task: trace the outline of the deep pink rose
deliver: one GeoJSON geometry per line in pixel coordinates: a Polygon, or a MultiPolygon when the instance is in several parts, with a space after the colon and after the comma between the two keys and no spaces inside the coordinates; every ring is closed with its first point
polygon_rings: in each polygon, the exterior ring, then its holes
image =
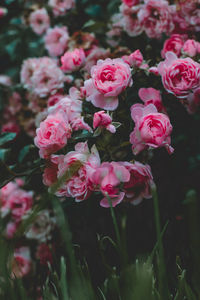
{"type": "Polygon", "coordinates": [[[131,66],[133,66],[140,67],[143,61],[143,56],[139,49],[135,51],[128,56],[123,56],[122,59],[131,66]]]}
{"type": "Polygon", "coordinates": [[[106,111],[99,111],[94,114],[93,123],[93,128],[96,129],[98,127],[105,128],[112,133],[115,133],[116,131],[116,130],[115,126],[110,123],[112,123],[112,119],[109,115],[104,112],[106,111]]]}
{"type": "Polygon", "coordinates": [[[67,143],[67,139],[71,137],[71,127],[68,122],[68,120],[63,117],[63,114],[59,113],[54,115],[49,115],[44,121],[40,123],[40,127],[36,130],[36,136],[34,140],[36,146],[40,149],[39,153],[42,158],[48,158],[50,154],[54,153],[65,146],[67,143]]]}
{"type": "Polygon", "coordinates": [[[12,264],[12,272],[11,277],[14,278],[21,278],[28,274],[30,272],[31,268],[31,262],[30,251],[28,247],[20,247],[22,248],[15,249],[12,264]]]}
{"type": "Polygon", "coordinates": [[[62,16],[66,14],[68,10],[72,9],[73,8],[75,4],[75,0],[49,0],[48,3],[48,4],[53,10],[54,17],[55,16],[62,16]]]}
{"type": "Polygon", "coordinates": [[[104,60],[99,60],[96,65],[92,67],[91,72],[91,79],[85,81],[84,85],[86,92],[86,97],[87,101],[91,101],[94,106],[102,108],[108,110],[115,110],[118,105],[118,100],[117,96],[127,87],[132,85],[131,70],[128,64],[124,63],[122,59],[116,58],[118,59],[112,59],[108,58],[104,60]]]}
{"type": "Polygon", "coordinates": [[[123,3],[130,7],[134,6],[132,5],[137,5],[139,2],[139,0],[122,0],[123,3]]]}
{"type": "Polygon", "coordinates": [[[101,200],[100,205],[104,207],[109,207],[110,205],[107,197],[105,196],[109,196],[112,202],[112,206],[114,207],[122,201],[124,197],[125,193],[121,190],[120,189],[120,183],[128,182],[130,179],[130,174],[128,170],[123,166],[119,163],[115,162],[108,163],[110,162],[103,162],[100,167],[96,169],[96,171],[92,174],[91,179],[95,186],[96,186],[96,190],[100,190],[105,197],[101,200]]]}
{"type": "Polygon", "coordinates": [[[150,166],[149,165],[145,165],[139,162],[135,161],[134,163],[125,162],[121,162],[122,165],[129,171],[130,175],[130,179],[129,181],[124,183],[123,188],[123,189],[125,193],[125,201],[127,201],[135,205],[140,203],[143,199],[143,198],[147,199],[151,198],[151,187],[153,183],[153,179],[150,166]]]}
{"type": "Polygon", "coordinates": [[[151,104],[144,106],[140,104],[134,104],[131,108],[131,116],[135,123],[134,131],[130,135],[130,141],[132,145],[133,154],[137,155],[141,151],[149,147],[156,148],[165,146],[169,153],[173,153],[173,149],[170,145],[171,140],[170,135],[172,130],[172,126],[169,119],[167,115],[158,112],[155,106],[151,104]]]}
{"type": "Polygon", "coordinates": [[[158,70],[162,78],[162,82],[165,88],[168,92],[173,94],[179,98],[184,98],[188,96],[190,92],[199,86],[200,82],[200,64],[192,60],[191,58],[179,59],[177,57],[173,52],[166,52],[166,58],[164,62],[160,62],[158,66],[158,70]]]}
{"type": "Polygon", "coordinates": [[[165,58],[165,54],[170,51],[175,53],[178,57],[181,55],[181,50],[183,46],[184,42],[183,35],[177,34],[172,34],[169,39],[165,40],[165,42],[163,48],[161,52],[161,56],[164,58],[165,58]]]}
{"type": "Polygon", "coordinates": [[[85,54],[83,49],[80,49],[76,48],[75,50],[66,52],[61,58],[61,64],[62,64],[61,68],[63,71],[68,72],[74,71],[80,68],[84,65],[85,61],[85,54]]]}

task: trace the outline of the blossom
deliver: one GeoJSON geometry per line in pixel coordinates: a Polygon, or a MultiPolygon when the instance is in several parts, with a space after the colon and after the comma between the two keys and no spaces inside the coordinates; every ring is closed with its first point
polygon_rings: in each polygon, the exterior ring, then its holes
{"type": "Polygon", "coordinates": [[[155,105],[159,113],[160,112],[165,112],[165,110],[162,103],[162,99],[161,96],[160,91],[153,88],[140,88],[138,94],[141,100],[144,102],[145,106],[151,104],[151,103],[155,105]]]}
{"type": "Polygon", "coordinates": [[[53,11],[53,14],[56,16],[61,16],[66,14],[67,10],[69,10],[74,7],[75,1],[73,0],[49,0],[48,3],[49,6],[52,7],[53,11]]]}
{"type": "Polygon", "coordinates": [[[35,145],[40,149],[39,153],[42,158],[48,158],[50,154],[54,153],[65,146],[67,144],[67,140],[71,137],[71,127],[68,122],[67,118],[62,114],[58,113],[53,115],[49,115],[44,121],[40,123],[40,127],[36,129],[36,136],[34,139],[35,145]]]}
{"type": "Polygon", "coordinates": [[[200,83],[200,64],[192,60],[191,58],[179,59],[177,57],[173,52],[166,52],[166,58],[164,62],[160,62],[158,66],[158,70],[162,78],[162,82],[165,88],[168,92],[173,94],[179,98],[184,98],[188,96],[190,92],[196,88],[200,83]]]}
{"type": "Polygon", "coordinates": [[[134,163],[125,162],[121,162],[121,166],[122,165],[129,171],[130,175],[130,179],[129,181],[124,183],[123,188],[124,193],[125,191],[125,196],[124,200],[129,202],[135,205],[140,203],[143,199],[143,198],[147,199],[151,198],[151,188],[153,184],[153,179],[150,166],[146,164],[146,165],[143,164],[139,162],[135,161],[134,163]]]}
{"type": "Polygon", "coordinates": [[[183,46],[184,42],[183,35],[177,34],[172,34],[169,39],[165,40],[163,48],[161,52],[161,56],[164,58],[165,58],[165,54],[170,51],[173,52],[179,57],[181,53],[181,50],[183,46]]]}
{"type": "Polygon", "coordinates": [[[105,197],[101,200],[100,205],[103,207],[109,207],[110,205],[108,200],[108,196],[111,200],[113,208],[114,207],[122,201],[125,195],[125,192],[121,191],[120,188],[120,183],[128,182],[130,179],[130,174],[129,172],[124,166],[117,162],[104,162],[97,168],[93,174],[92,173],[91,179],[93,183],[96,187],[96,190],[100,190],[105,197]]]}
{"type": "Polygon", "coordinates": [[[131,70],[128,64],[124,63],[122,59],[112,59],[108,58],[104,60],[99,60],[96,65],[92,67],[91,72],[91,79],[85,81],[84,85],[86,92],[86,100],[91,101],[94,106],[102,108],[108,110],[115,110],[118,105],[118,95],[127,87],[132,85],[131,70]]]}
{"type": "Polygon", "coordinates": [[[48,51],[50,56],[59,56],[63,54],[67,47],[67,43],[69,39],[69,37],[68,30],[66,26],[60,27],[55,26],[54,28],[50,28],[48,29],[44,38],[45,43],[45,47],[48,51]]]}
{"type": "Polygon", "coordinates": [[[69,72],[74,71],[80,68],[84,65],[85,61],[85,54],[83,49],[79,49],[77,48],[72,51],[69,51],[64,54],[61,58],[61,65],[62,63],[61,69],[66,72],[69,72]]]}
{"type": "Polygon", "coordinates": [[[106,111],[99,111],[94,114],[93,123],[93,128],[96,129],[98,127],[105,128],[112,133],[115,133],[116,131],[116,130],[115,126],[110,123],[112,123],[112,119],[109,115],[104,112],[106,111]]]}
{"type": "Polygon", "coordinates": [[[122,59],[131,66],[140,67],[143,61],[143,56],[139,49],[135,51],[128,56],[123,56],[122,59]]]}
{"type": "Polygon", "coordinates": [[[122,4],[120,7],[120,10],[122,15],[121,17],[122,19],[120,23],[121,23],[124,29],[130,37],[131,36],[136,36],[140,35],[143,31],[144,30],[142,22],[138,17],[139,12],[142,7],[141,5],[138,5],[130,7],[126,5],[122,4]]]}
{"type": "Polygon", "coordinates": [[[131,116],[135,123],[134,131],[130,135],[130,141],[132,145],[132,149],[134,154],[136,155],[144,149],[151,147],[154,148],[165,147],[169,153],[173,153],[173,149],[170,145],[171,140],[170,135],[172,130],[172,126],[168,117],[168,116],[162,113],[158,113],[157,108],[152,104],[145,106],[138,104],[134,104],[131,108],[131,116]]]}
{"type": "Polygon", "coordinates": [[[123,3],[130,7],[134,5],[137,5],[139,2],[139,0],[122,0],[123,3]]]}
{"type": "Polygon", "coordinates": [[[171,8],[166,0],[159,0],[161,1],[153,0],[145,0],[145,4],[142,7],[138,13],[138,18],[144,28],[145,31],[148,37],[153,38],[160,38],[163,33],[167,34],[171,33],[174,27],[172,16],[171,8]]]}
{"type": "Polygon", "coordinates": [[[191,57],[195,56],[196,54],[197,56],[198,51],[199,43],[194,40],[190,39],[189,39],[186,41],[185,42],[182,49],[183,53],[190,56],[191,57]]]}
{"type": "Polygon", "coordinates": [[[37,10],[32,12],[29,17],[29,19],[30,25],[32,29],[36,34],[40,35],[42,34],[49,28],[50,24],[50,19],[48,14],[45,8],[40,8],[42,9],[37,9],[37,10]]]}

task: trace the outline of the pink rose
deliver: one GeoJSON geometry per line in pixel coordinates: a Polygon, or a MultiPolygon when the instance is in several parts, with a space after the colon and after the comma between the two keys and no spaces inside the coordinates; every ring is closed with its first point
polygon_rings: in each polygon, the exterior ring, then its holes
{"type": "Polygon", "coordinates": [[[109,196],[112,202],[112,206],[114,207],[122,201],[125,195],[125,193],[121,191],[120,190],[120,183],[128,182],[130,179],[130,174],[128,170],[123,166],[119,163],[115,162],[108,163],[110,162],[103,162],[100,167],[96,169],[96,171],[92,174],[91,179],[95,186],[96,186],[96,190],[100,190],[105,197],[101,200],[100,205],[103,207],[110,207],[109,201],[108,200],[106,196],[109,196]]]}
{"type": "Polygon", "coordinates": [[[200,87],[198,88],[194,91],[194,93],[189,94],[187,100],[187,109],[188,113],[192,114],[196,112],[199,109],[200,105],[200,87]]]}
{"type": "Polygon", "coordinates": [[[152,67],[150,67],[148,71],[150,72],[148,73],[151,73],[155,75],[156,76],[158,76],[159,75],[158,68],[154,66],[152,67]]]}
{"type": "Polygon", "coordinates": [[[145,4],[142,7],[138,13],[138,18],[144,28],[145,31],[148,37],[153,38],[160,38],[163,33],[169,34],[173,29],[174,27],[172,19],[172,13],[171,8],[166,0],[159,0],[161,1],[153,0],[145,0],[145,4]]]}
{"type": "Polygon", "coordinates": [[[39,153],[42,158],[48,158],[50,154],[54,153],[65,146],[67,143],[67,138],[68,140],[71,136],[71,127],[68,122],[68,120],[60,113],[58,113],[54,115],[49,115],[44,121],[40,123],[40,127],[36,130],[36,136],[34,140],[36,146],[40,149],[39,153]]]}
{"type": "Polygon", "coordinates": [[[47,162],[46,168],[44,169],[43,178],[43,182],[46,186],[50,186],[56,182],[57,181],[58,163],[63,159],[63,155],[51,155],[50,159],[47,162]]]}
{"type": "Polygon", "coordinates": [[[56,25],[56,27],[48,29],[44,38],[45,43],[45,47],[48,51],[50,56],[59,56],[63,54],[67,47],[67,43],[69,38],[68,30],[66,26],[61,27],[57,27],[56,25]]]}
{"type": "Polygon", "coordinates": [[[74,176],[60,187],[56,194],[61,197],[63,196],[75,198],[76,202],[82,201],[88,198],[91,194],[92,190],[94,190],[94,185],[91,180],[93,174],[100,165],[100,160],[98,152],[94,144],[90,152],[88,148],[87,142],[83,143],[78,143],[75,147],[75,151],[68,152],[64,157],[63,160],[59,161],[58,166],[58,178],[66,173],[69,167],[73,165],[73,163],[78,162],[82,163],[82,165],[74,176]]]}
{"type": "Polygon", "coordinates": [[[66,72],[76,71],[76,70],[81,68],[84,65],[85,61],[85,54],[83,49],[80,49],[76,48],[75,50],[66,52],[61,58],[61,65],[62,63],[61,69],[66,72]]]}
{"type": "Polygon", "coordinates": [[[143,199],[143,198],[147,199],[151,198],[151,187],[153,183],[153,179],[150,166],[149,165],[145,165],[139,162],[135,161],[134,163],[125,162],[121,162],[122,165],[129,171],[130,175],[130,179],[129,181],[124,183],[123,188],[123,189],[125,193],[125,201],[127,201],[135,205],[139,204],[143,199]]]}
{"type": "Polygon", "coordinates": [[[50,24],[50,19],[48,14],[45,8],[42,8],[35,11],[30,14],[29,19],[30,25],[32,29],[36,34],[40,35],[42,34],[49,28],[50,24]]]}
{"type": "Polygon", "coordinates": [[[161,52],[161,56],[164,58],[165,58],[165,54],[169,51],[173,52],[179,57],[181,54],[181,50],[183,46],[184,42],[183,37],[183,35],[177,34],[172,34],[169,39],[166,40],[164,44],[163,48],[161,52]]]}
{"type": "Polygon", "coordinates": [[[115,133],[116,131],[116,130],[115,126],[110,123],[112,123],[112,119],[109,115],[104,112],[106,111],[99,111],[94,114],[93,123],[93,128],[96,129],[98,127],[105,128],[112,133],[115,133]]]}
{"type": "Polygon", "coordinates": [[[41,244],[37,247],[36,256],[40,261],[40,264],[46,266],[48,266],[48,263],[52,264],[53,260],[53,258],[50,248],[47,243],[43,243],[41,244]]]}
{"type": "Polygon", "coordinates": [[[200,65],[196,62],[191,59],[192,58],[178,59],[177,56],[172,52],[166,52],[166,58],[164,62],[160,62],[158,66],[158,70],[162,78],[162,82],[165,88],[168,92],[173,94],[179,98],[184,98],[188,96],[190,92],[196,88],[200,83],[200,65]]]}
{"type": "Polygon", "coordinates": [[[67,10],[69,10],[74,7],[75,3],[75,0],[49,0],[48,3],[49,6],[52,7],[54,16],[61,16],[66,14],[67,10]]]}
{"type": "Polygon", "coordinates": [[[15,249],[12,264],[12,272],[11,277],[14,278],[21,278],[28,274],[30,272],[31,268],[31,262],[30,251],[28,247],[20,247],[22,248],[15,249]]]}
{"type": "Polygon", "coordinates": [[[130,141],[132,145],[132,149],[134,154],[136,155],[144,149],[149,147],[156,148],[165,146],[169,153],[173,153],[173,149],[170,145],[171,140],[170,135],[172,130],[172,126],[169,119],[167,115],[160,113],[158,113],[156,107],[152,104],[145,106],[139,104],[134,104],[131,108],[131,116],[135,123],[134,131],[130,135],[130,141]]]}
{"type": "Polygon", "coordinates": [[[165,112],[165,110],[163,106],[161,96],[160,91],[153,88],[140,88],[138,94],[141,100],[144,102],[145,106],[151,104],[151,103],[155,105],[159,113],[160,112],[165,112]]]}
{"type": "Polygon", "coordinates": [[[182,49],[183,53],[192,57],[197,55],[198,51],[198,44],[195,40],[189,39],[188,39],[184,44],[182,49]]]}
{"type": "Polygon", "coordinates": [[[128,64],[124,63],[122,59],[116,58],[118,59],[112,59],[108,58],[104,60],[99,60],[96,65],[92,67],[91,72],[91,79],[85,81],[84,85],[86,92],[86,100],[91,101],[94,106],[102,108],[108,110],[115,110],[118,105],[118,100],[117,96],[127,87],[132,85],[131,70],[128,64]]]}
{"type": "Polygon", "coordinates": [[[135,6],[130,7],[124,4],[123,3],[120,7],[121,14],[122,14],[120,23],[129,36],[136,36],[140,35],[143,31],[144,30],[142,22],[139,20],[138,15],[142,7],[140,4],[135,6]]]}
{"type": "Polygon", "coordinates": [[[133,66],[140,67],[143,61],[143,56],[141,52],[139,51],[141,50],[137,50],[135,51],[128,56],[123,56],[122,59],[131,66],[133,66]]]}

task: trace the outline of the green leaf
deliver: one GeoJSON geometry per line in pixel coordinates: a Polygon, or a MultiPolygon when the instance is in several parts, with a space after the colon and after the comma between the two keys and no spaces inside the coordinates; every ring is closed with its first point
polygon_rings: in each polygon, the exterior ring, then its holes
{"type": "Polygon", "coordinates": [[[35,148],[34,145],[30,144],[32,145],[27,145],[21,149],[20,154],[19,152],[18,160],[20,163],[23,162],[23,161],[25,158],[31,151],[32,150],[35,148]]]}
{"type": "Polygon", "coordinates": [[[5,161],[6,161],[11,151],[10,149],[0,149],[0,160],[5,161]]]}
{"type": "Polygon", "coordinates": [[[10,133],[4,133],[0,135],[0,146],[4,145],[6,143],[11,141],[15,139],[16,135],[16,133],[8,132],[10,133]]]}

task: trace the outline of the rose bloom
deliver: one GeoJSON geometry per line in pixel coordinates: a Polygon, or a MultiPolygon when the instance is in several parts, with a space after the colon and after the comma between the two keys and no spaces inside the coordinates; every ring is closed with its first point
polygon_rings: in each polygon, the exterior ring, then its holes
{"type": "Polygon", "coordinates": [[[49,28],[50,24],[50,19],[48,14],[45,8],[41,8],[31,13],[29,17],[29,22],[32,29],[36,34],[40,35],[42,34],[49,28]]]}
{"type": "Polygon", "coordinates": [[[30,272],[31,268],[31,262],[30,251],[28,247],[21,247],[17,249],[16,248],[14,252],[14,256],[12,262],[12,272],[11,277],[14,278],[21,278],[28,274],[30,272]]]}
{"type": "Polygon", "coordinates": [[[54,16],[61,16],[66,14],[67,10],[69,10],[74,7],[75,3],[75,0],[49,0],[48,3],[49,6],[52,7],[54,16]]]}
{"type": "Polygon", "coordinates": [[[40,123],[40,127],[36,130],[36,136],[34,139],[35,145],[40,149],[39,153],[42,158],[48,158],[50,154],[54,153],[65,146],[67,143],[67,139],[71,137],[71,127],[68,122],[67,118],[64,117],[62,113],[58,113],[54,115],[49,115],[44,121],[40,123]]]}
{"type": "Polygon", "coordinates": [[[95,145],[93,145],[90,152],[88,147],[87,142],[83,143],[79,143],[75,145],[75,151],[72,151],[66,154],[63,159],[59,161],[58,166],[58,177],[63,176],[70,167],[75,163],[80,162],[82,165],[74,176],[73,176],[65,183],[60,187],[56,194],[58,196],[63,196],[75,198],[76,202],[82,201],[88,198],[91,194],[94,189],[93,182],[92,184],[91,178],[93,174],[100,164],[100,160],[98,152],[95,145]]]}
{"type": "Polygon", "coordinates": [[[56,219],[53,217],[51,217],[50,212],[47,210],[42,210],[33,221],[28,229],[25,234],[26,238],[31,239],[37,240],[41,242],[46,242],[46,241],[51,239],[51,233],[54,228],[56,223],[56,219]]]}
{"type": "Polygon", "coordinates": [[[123,60],[131,66],[140,67],[143,61],[143,56],[141,52],[139,51],[141,50],[137,50],[135,51],[128,56],[126,55],[122,57],[123,60]]]}
{"type": "Polygon", "coordinates": [[[131,116],[135,123],[134,131],[130,135],[130,141],[132,145],[132,149],[134,154],[136,155],[143,150],[150,147],[152,148],[165,147],[170,155],[173,151],[173,149],[170,145],[171,140],[170,135],[172,130],[172,126],[169,119],[167,115],[158,112],[155,106],[151,104],[144,106],[140,104],[134,104],[131,108],[131,116]]]}
{"type": "Polygon", "coordinates": [[[151,187],[153,184],[153,179],[150,166],[149,165],[145,165],[139,162],[135,161],[134,163],[125,162],[121,162],[121,166],[122,165],[129,171],[130,175],[130,179],[129,181],[124,183],[123,188],[124,193],[125,191],[125,196],[124,200],[131,203],[135,205],[139,204],[144,198],[148,199],[152,197],[151,192],[151,187]]]}
{"type": "Polygon", "coordinates": [[[130,174],[128,170],[118,162],[104,162],[95,170],[96,171],[91,174],[91,179],[96,188],[97,191],[100,190],[105,197],[101,200],[100,205],[103,207],[110,207],[110,205],[107,196],[111,198],[112,203],[113,208],[114,207],[118,204],[124,199],[125,193],[120,190],[120,183],[128,182],[130,179],[130,174]]]}
{"type": "Polygon", "coordinates": [[[97,62],[100,59],[104,59],[108,57],[110,53],[110,51],[111,50],[102,48],[95,46],[94,46],[90,52],[86,59],[86,64],[85,62],[84,70],[86,70],[89,74],[93,65],[94,66],[97,62]]]}
{"type": "Polygon", "coordinates": [[[86,92],[86,100],[91,101],[94,106],[102,108],[108,110],[115,110],[118,105],[118,95],[127,87],[132,85],[131,70],[128,64],[124,63],[122,59],[116,58],[118,59],[112,59],[108,58],[104,60],[99,60],[96,65],[92,67],[91,72],[91,79],[85,81],[84,85],[86,92]]]}
{"type": "Polygon", "coordinates": [[[166,112],[166,111],[162,103],[162,101],[160,91],[153,88],[140,88],[138,94],[141,100],[144,102],[145,106],[151,104],[151,103],[155,105],[159,113],[160,112],[166,112]]]}
{"type": "Polygon", "coordinates": [[[194,40],[190,39],[188,39],[184,44],[182,49],[183,53],[191,57],[196,56],[198,52],[199,43],[194,40]]]}
{"type": "Polygon", "coordinates": [[[99,111],[94,114],[93,123],[93,128],[96,129],[98,127],[104,128],[111,132],[111,133],[115,133],[116,131],[116,130],[115,126],[110,123],[112,123],[112,119],[109,115],[104,112],[106,111],[99,111]]]}
{"type": "Polygon", "coordinates": [[[47,50],[50,56],[59,56],[63,54],[67,47],[67,43],[69,38],[68,30],[66,26],[61,27],[57,27],[56,25],[56,27],[48,29],[44,38],[45,43],[45,47],[47,50]]]}
{"type": "Polygon", "coordinates": [[[84,65],[85,61],[85,54],[83,49],[79,49],[77,48],[72,51],[69,51],[64,54],[65,55],[61,57],[61,65],[62,63],[61,69],[66,72],[76,71],[76,70],[81,68],[84,65]]]}
{"type": "Polygon", "coordinates": [[[187,106],[186,106],[188,113],[192,114],[196,112],[199,109],[200,105],[200,88],[196,88],[198,89],[194,90],[194,93],[189,94],[187,100],[187,106]]]}
{"type": "Polygon", "coordinates": [[[139,12],[142,7],[141,5],[137,5],[135,6],[129,7],[126,5],[122,4],[120,7],[120,11],[122,15],[121,18],[122,18],[121,23],[125,31],[130,36],[136,36],[140,35],[143,31],[144,29],[141,21],[139,20],[138,15],[139,12]]]}
{"type": "Polygon", "coordinates": [[[24,88],[28,89],[32,89],[33,88],[33,84],[32,79],[34,73],[37,68],[39,68],[40,64],[39,63],[40,60],[36,58],[30,58],[25,60],[24,60],[21,68],[20,77],[21,83],[23,84],[24,88]]]}
{"type": "Polygon", "coordinates": [[[160,62],[158,66],[158,70],[162,78],[162,82],[164,87],[168,92],[173,94],[179,98],[183,98],[187,97],[192,90],[199,86],[200,82],[200,64],[192,60],[191,58],[179,59],[177,57],[173,52],[166,52],[166,58],[164,62],[160,62]]]}
{"type": "Polygon", "coordinates": [[[160,38],[163,33],[167,34],[171,33],[174,27],[172,17],[172,12],[171,8],[166,0],[159,0],[161,1],[153,0],[145,0],[145,4],[142,7],[138,13],[138,18],[142,24],[146,33],[148,37],[153,38],[160,38]]]}
{"type": "Polygon", "coordinates": [[[181,54],[181,50],[183,46],[184,42],[183,35],[177,34],[172,34],[169,39],[165,40],[163,48],[161,52],[161,56],[164,58],[165,58],[165,54],[169,51],[173,52],[179,57],[181,54]]]}
{"type": "Polygon", "coordinates": [[[40,264],[46,266],[48,266],[48,263],[52,264],[53,260],[53,258],[50,248],[46,243],[43,243],[41,244],[37,247],[36,256],[40,261],[40,264]]]}
{"type": "Polygon", "coordinates": [[[46,168],[44,169],[43,178],[43,182],[46,186],[50,186],[57,181],[58,164],[63,161],[63,155],[51,155],[51,156],[47,162],[46,160],[46,168]]]}

